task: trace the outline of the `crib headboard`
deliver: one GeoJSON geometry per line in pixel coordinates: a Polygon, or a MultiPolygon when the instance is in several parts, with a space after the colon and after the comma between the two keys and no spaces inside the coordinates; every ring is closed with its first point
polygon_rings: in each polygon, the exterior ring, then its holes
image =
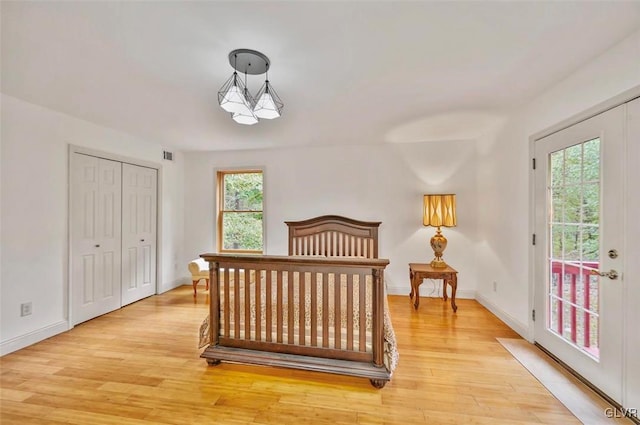
{"type": "Polygon", "coordinates": [[[378,258],[378,228],[381,222],[366,222],[335,215],[327,215],[300,221],[286,221],[289,231],[289,255],[318,255],[330,257],[353,257],[378,258]]]}

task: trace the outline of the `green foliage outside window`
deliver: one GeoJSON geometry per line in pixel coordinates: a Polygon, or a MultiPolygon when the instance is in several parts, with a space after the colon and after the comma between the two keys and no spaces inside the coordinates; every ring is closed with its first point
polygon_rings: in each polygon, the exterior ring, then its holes
{"type": "Polygon", "coordinates": [[[571,261],[580,261],[595,262],[599,261],[600,185],[600,139],[594,139],[551,154],[551,182],[552,212],[551,229],[553,257],[571,261]]]}
{"type": "Polygon", "coordinates": [[[234,172],[232,173],[220,173],[223,180],[222,194],[223,208],[220,212],[222,216],[222,250],[263,251],[263,176],[261,172],[234,172]]]}

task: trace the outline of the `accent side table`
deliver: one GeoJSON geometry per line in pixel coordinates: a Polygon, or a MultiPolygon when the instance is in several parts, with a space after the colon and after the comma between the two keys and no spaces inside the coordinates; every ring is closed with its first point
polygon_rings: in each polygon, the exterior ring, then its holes
{"type": "Polygon", "coordinates": [[[411,290],[410,297],[413,302],[415,310],[419,305],[419,287],[423,280],[424,279],[442,279],[444,283],[443,286],[443,298],[445,302],[448,299],[447,292],[447,284],[451,285],[451,306],[454,312],[458,311],[455,301],[457,286],[457,271],[449,266],[448,265],[444,268],[433,268],[429,263],[409,263],[409,270],[411,285],[411,290]]]}

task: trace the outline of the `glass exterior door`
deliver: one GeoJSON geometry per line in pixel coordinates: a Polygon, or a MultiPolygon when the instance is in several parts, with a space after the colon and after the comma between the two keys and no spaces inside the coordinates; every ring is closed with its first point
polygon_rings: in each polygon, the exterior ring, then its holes
{"type": "Polygon", "coordinates": [[[622,213],[623,185],[624,107],[621,106],[534,142],[537,167],[535,174],[535,231],[537,239],[535,250],[535,340],[574,370],[616,401],[620,402],[622,393],[622,286],[621,282],[623,221],[622,213]]]}

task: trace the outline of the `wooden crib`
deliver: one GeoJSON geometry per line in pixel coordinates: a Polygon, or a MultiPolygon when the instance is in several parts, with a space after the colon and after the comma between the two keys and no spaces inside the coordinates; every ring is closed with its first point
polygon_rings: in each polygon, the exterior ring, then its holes
{"type": "Polygon", "coordinates": [[[381,388],[390,380],[397,356],[393,331],[386,306],[383,272],[389,261],[378,258],[378,222],[364,222],[338,216],[323,216],[308,220],[286,223],[289,227],[289,256],[214,254],[200,255],[209,262],[211,282],[209,344],[201,356],[213,365],[226,361],[284,367],[341,374],[369,378],[374,387],[381,388]]]}

